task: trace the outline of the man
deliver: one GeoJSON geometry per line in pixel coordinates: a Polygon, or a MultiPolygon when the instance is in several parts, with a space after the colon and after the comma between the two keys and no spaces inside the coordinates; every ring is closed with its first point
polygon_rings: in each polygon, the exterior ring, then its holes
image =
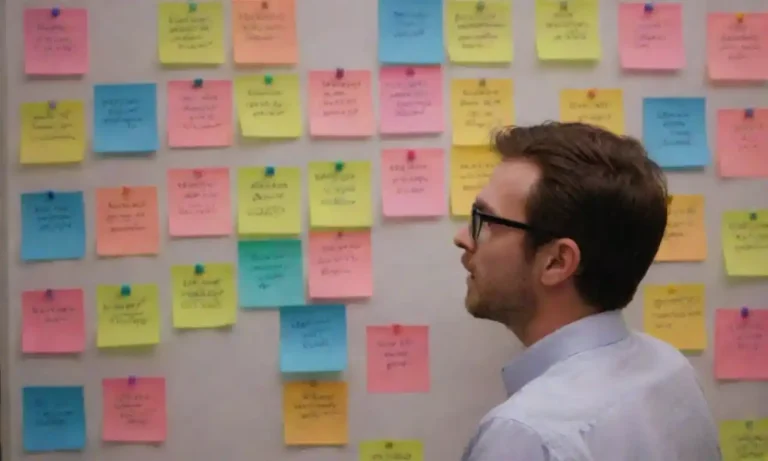
{"type": "Polygon", "coordinates": [[[630,302],[656,254],[667,223],[667,195],[665,177],[638,141],[581,123],[547,123],[539,126],[506,128],[495,135],[494,144],[502,159],[473,205],[471,225],[457,234],[455,244],[465,251],[461,261],[468,272],[466,308],[474,317],[503,323],[527,349],[501,371],[509,398],[485,416],[464,454],[463,461],[720,461],[717,431],[695,373],[685,357],[669,345],[644,334],[629,331],[620,312],[630,302]]]}

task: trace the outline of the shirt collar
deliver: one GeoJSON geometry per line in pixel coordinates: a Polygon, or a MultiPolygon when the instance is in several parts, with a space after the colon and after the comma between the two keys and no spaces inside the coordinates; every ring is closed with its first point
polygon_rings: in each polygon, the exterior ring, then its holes
{"type": "Polygon", "coordinates": [[[532,345],[519,356],[503,368],[502,375],[507,392],[510,396],[534,379],[540,376],[553,365],[576,354],[620,341],[628,336],[629,332],[623,319],[621,311],[616,310],[591,315],[560,328],[532,345]]]}

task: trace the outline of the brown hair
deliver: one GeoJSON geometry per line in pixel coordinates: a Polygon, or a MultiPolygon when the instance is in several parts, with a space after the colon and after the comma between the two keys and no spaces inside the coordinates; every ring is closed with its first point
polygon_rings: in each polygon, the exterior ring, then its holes
{"type": "MultiPolygon", "coordinates": [[[[575,286],[585,302],[601,311],[622,309],[630,302],[655,257],[666,228],[668,199],[666,180],[661,168],[651,160],[640,142],[628,136],[619,136],[598,127],[581,123],[546,122],[540,125],[525,127],[507,127],[493,135],[494,148],[506,159],[525,158],[537,164],[541,172],[541,178],[529,195],[526,206],[526,219],[533,228],[545,229],[557,235],[573,239],[580,248],[581,262],[575,276],[575,286]]],[[[552,236],[533,232],[527,235],[527,245],[530,252],[553,240],[552,236]]]]}

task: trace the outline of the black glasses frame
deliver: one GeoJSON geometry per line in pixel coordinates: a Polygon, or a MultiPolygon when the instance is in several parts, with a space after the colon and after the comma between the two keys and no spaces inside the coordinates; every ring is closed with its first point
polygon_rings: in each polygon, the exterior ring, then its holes
{"type": "Polygon", "coordinates": [[[554,238],[557,237],[552,233],[535,228],[523,222],[508,219],[486,213],[480,210],[477,205],[473,205],[471,216],[470,231],[473,241],[477,242],[484,222],[496,224],[529,232],[541,234],[554,238]]]}

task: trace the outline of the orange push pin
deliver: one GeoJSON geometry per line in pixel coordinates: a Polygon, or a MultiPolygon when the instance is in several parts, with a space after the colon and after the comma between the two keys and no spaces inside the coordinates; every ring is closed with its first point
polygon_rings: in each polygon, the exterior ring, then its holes
{"type": "Polygon", "coordinates": [[[743,23],[744,21],[745,16],[744,13],[738,13],[737,12],[736,17],[738,23],[743,23]]]}
{"type": "Polygon", "coordinates": [[[587,94],[588,98],[590,99],[594,99],[596,95],[596,91],[594,89],[590,89],[587,94]]]}

